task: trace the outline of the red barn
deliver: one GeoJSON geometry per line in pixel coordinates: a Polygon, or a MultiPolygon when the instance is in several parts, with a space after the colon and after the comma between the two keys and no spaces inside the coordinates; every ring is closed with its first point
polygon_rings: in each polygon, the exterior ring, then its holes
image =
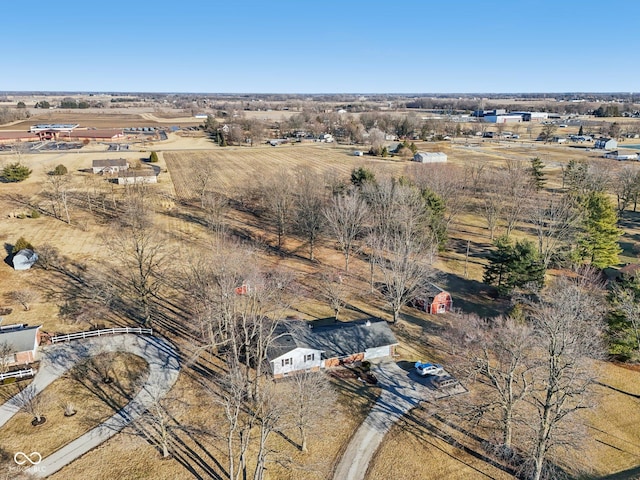
{"type": "Polygon", "coordinates": [[[445,313],[451,310],[452,306],[452,297],[448,292],[433,284],[429,284],[423,296],[414,300],[413,303],[415,307],[428,313],[433,314],[445,313]]]}

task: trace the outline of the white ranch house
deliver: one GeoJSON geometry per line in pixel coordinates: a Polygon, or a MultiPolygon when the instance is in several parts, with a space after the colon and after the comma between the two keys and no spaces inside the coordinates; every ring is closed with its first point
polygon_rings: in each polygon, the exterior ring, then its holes
{"type": "Polygon", "coordinates": [[[285,321],[279,327],[278,336],[268,349],[268,358],[274,378],[281,378],[301,371],[315,371],[357,361],[368,360],[390,356],[394,354],[397,341],[385,320],[349,322],[338,322],[330,325],[314,327],[312,322],[299,321],[285,321]]]}

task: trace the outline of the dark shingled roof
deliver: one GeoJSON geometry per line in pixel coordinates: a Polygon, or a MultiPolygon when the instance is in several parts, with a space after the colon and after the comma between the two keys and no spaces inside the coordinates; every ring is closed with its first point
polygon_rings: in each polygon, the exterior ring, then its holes
{"type": "Polygon", "coordinates": [[[12,349],[12,353],[15,353],[33,350],[36,343],[36,337],[38,329],[42,326],[30,326],[32,327],[16,328],[7,328],[0,330],[0,345],[7,343],[12,349]]]}
{"type": "Polygon", "coordinates": [[[364,353],[367,349],[397,344],[398,342],[386,321],[382,320],[349,322],[340,322],[330,325],[318,327],[313,327],[312,323],[303,323],[299,321],[283,321],[279,327],[278,336],[269,348],[268,356],[270,360],[277,358],[296,348],[306,348],[323,351],[323,358],[343,357],[359,353],[364,353]]]}

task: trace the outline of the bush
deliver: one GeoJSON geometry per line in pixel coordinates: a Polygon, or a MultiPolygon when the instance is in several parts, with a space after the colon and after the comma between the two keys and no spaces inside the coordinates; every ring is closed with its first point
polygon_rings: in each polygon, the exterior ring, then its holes
{"type": "Polygon", "coordinates": [[[40,212],[38,210],[34,209],[32,209],[30,213],[30,217],[33,219],[39,218],[40,216],[40,212]]]}
{"type": "Polygon", "coordinates": [[[52,173],[54,175],[58,175],[58,176],[62,175],[66,175],[68,172],[68,170],[64,165],[60,164],[57,166],[56,166],[52,173]]]}
{"type": "Polygon", "coordinates": [[[2,177],[8,182],[19,182],[24,180],[28,178],[32,172],[29,168],[23,165],[18,162],[15,162],[4,167],[2,171],[2,177]]]}
{"type": "Polygon", "coordinates": [[[153,163],[157,163],[158,161],[158,156],[156,152],[154,151],[150,153],[149,162],[153,163]]]}
{"type": "Polygon", "coordinates": [[[20,250],[27,249],[33,250],[34,249],[32,245],[22,237],[20,237],[17,241],[13,247],[12,252],[14,254],[18,253],[20,250]]]}

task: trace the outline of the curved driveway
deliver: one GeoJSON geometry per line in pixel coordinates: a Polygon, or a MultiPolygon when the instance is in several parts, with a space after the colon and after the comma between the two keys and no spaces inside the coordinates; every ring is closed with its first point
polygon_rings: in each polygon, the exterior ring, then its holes
{"type": "Polygon", "coordinates": [[[362,424],[351,439],[335,471],[334,480],[363,480],[367,471],[370,461],[390,427],[406,413],[418,405],[420,401],[434,397],[434,392],[421,382],[414,379],[412,374],[402,369],[394,362],[386,362],[371,366],[378,379],[378,384],[382,389],[377,401],[362,424]]]}
{"type": "MultiPolygon", "coordinates": [[[[180,370],[177,352],[167,341],[154,337],[126,334],[100,337],[47,346],[43,348],[40,367],[31,384],[37,393],[41,391],[80,361],[100,353],[109,352],[127,352],[140,356],[149,363],[149,374],[146,382],[139,393],[124,407],[104,422],[42,460],[39,464],[32,467],[26,471],[38,477],[45,477],[52,474],[82,455],[107,440],[145,412],[148,405],[168,392],[176,381],[180,370]]],[[[0,427],[20,410],[11,399],[0,407],[0,427]]]]}

